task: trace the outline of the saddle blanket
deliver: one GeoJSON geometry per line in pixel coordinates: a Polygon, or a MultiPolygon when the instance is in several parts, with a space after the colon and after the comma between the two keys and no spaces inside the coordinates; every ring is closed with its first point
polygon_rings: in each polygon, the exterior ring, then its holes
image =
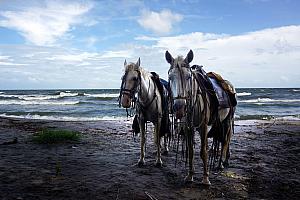
{"type": "Polygon", "coordinates": [[[218,83],[216,79],[209,77],[209,79],[211,82],[216,95],[219,103],[219,106],[223,108],[229,108],[230,106],[230,104],[229,99],[227,94],[224,90],[218,83]]]}
{"type": "Polygon", "coordinates": [[[236,92],[234,88],[230,82],[226,80],[224,80],[220,74],[213,72],[208,72],[207,75],[208,77],[216,79],[221,85],[222,88],[226,91],[232,94],[235,94],[236,92]]]}

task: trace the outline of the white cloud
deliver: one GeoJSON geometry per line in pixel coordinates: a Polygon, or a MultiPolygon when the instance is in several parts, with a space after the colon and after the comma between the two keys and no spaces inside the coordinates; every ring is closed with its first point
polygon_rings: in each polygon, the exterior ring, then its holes
{"type": "Polygon", "coordinates": [[[11,47],[0,45],[0,52],[1,56],[0,65],[0,89],[29,89],[34,88],[39,89],[54,88],[118,88],[123,68],[124,57],[128,55],[125,50],[123,51],[111,52],[97,52],[93,53],[89,52],[85,52],[77,49],[73,49],[51,46],[47,46],[15,45],[11,47]],[[21,66],[14,63],[26,63],[26,66],[21,66]],[[11,65],[6,65],[10,61],[11,65]]]}
{"type": "Polygon", "coordinates": [[[173,13],[169,10],[162,10],[161,12],[157,12],[146,10],[142,10],[142,14],[138,20],[138,23],[143,27],[157,34],[167,34],[171,32],[174,25],[175,24],[181,21],[182,21],[183,17],[182,15],[175,13],[173,13]]]}
{"type": "Polygon", "coordinates": [[[85,4],[77,2],[69,3],[71,2],[57,1],[46,1],[45,5],[27,7],[20,10],[10,11],[6,11],[0,12],[0,16],[4,18],[0,22],[0,26],[17,30],[28,41],[34,44],[39,45],[50,45],[54,43],[59,39],[63,37],[69,30],[70,32],[72,26],[81,22],[79,17],[86,13],[92,8],[92,4],[85,4]]]}
{"type": "Polygon", "coordinates": [[[0,66],[19,66],[26,65],[28,64],[20,63],[15,63],[13,62],[14,60],[10,57],[12,56],[4,56],[0,55],[0,66]]]}
{"type": "Polygon", "coordinates": [[[122,50],[118,51],[106,51],[102,56],[102,58],[128,58],[132,57],[132,54],[130,50],[122,50]]]}
{"type": "Polygon", "coordinates": [[[143,36],[138,36],[134,38],[135,40],[148,41],[158,41],[159,39],[155,37],[143,36]]]}
{"type": "Polygon", "coordinates": [[[141,57],[141,62],[143,66],[151,71],[155,71],[159,73],[161,77],[167,78],[167,72],[169,65],[165,60],[164,54],[167,49],[174,56],[181,55],[185,56],[191,48],[194,52],[194,59],[192,64],[204,65],[205,71],[214,71],[219,73],[225,78],[233,82],[235,86],[240,87],[300,87],[300,70],[299,72],[300,58],[300,26],[287,26],[277,28],[267,29],[236,35],[216,34],[196,32],[172,37],[154,37],[140,36],[135,38],[136,40],[147,41],[152,41],[151,45],[137,45],[133,46],[127,45],[122,48],[132,51],[133,63],[137,57],[141,57]]]}
{"type": "Polygon", "coordinates": [[[67,53],[54,55],[48,58],[45,59],[49,60],[56,61],[75,62],[83,62],[87,60],[93,60],[100,56],[97,53],[81,52],[80,53],[76,52],[69,53],[65,52],[67,53]]]}
{"type": "Polygon", "coordinates": [[[215,71],[220,73],[238,86],[261,87],[267,86],[286,87],[289,85],[300,87],[300,82],[298,77],[300,73],[299,69],[300,59],[300,26],[288,26],[284,27],[268,29],[237,35],[221,35],[201,33],[193,33],[172,37],[161,37],[153,47],[168,50],[175,56],[180,54],[185,56],[190,48],[194,51],[194,64],[200,64],[205,66],[205,70],[210,71],[215,71]],[[260,80],[255,83],[255,79],[260,80]]]}
{"type": "Polygon", "coordinates": [[[0,66],[20,66],[29,65],[27,64],[22,63],[18,63],[4,62],[0,61],[0,66]]]}
{"type": "Polygon", "coordinates": [[[287,26],[276,28],[268,29],[236,35],[214,34],[197,32],[188,34],[171,37],[160,37],[152,38],[140,36],[136,38],[135,44],[122,44],[118,47],[113,47],[115,50],[90,53],[78,50],[59,47],[45,47],[24,45],[9,47],[0,45],[0,62],[15,63],[26,63],[26,66],[22,66],[14,65],[6,66],[0,63],[0,87],[7,89],[17,85],[10,77],[14,77],[18,80],[18,87],[45,88],[120,88],[120,78],[122,74],[124,58],[129,62],[136,62],[139,56],[141,59],[141,64],[145,69],[159,73],[162,78],[167,78],[167,73],[169,66],[165,59],[165,51],[169,50],[174,57],[180,54],[185,56],[190,48],[194,51],[194,59],[191,64],[195,64],[204,65],[205,71],[214,71],[219,73],[225,78],[229,80],[237,87],[300,87],[300,73],[299,69],[300,61],[300,26],[287,26]],[[144,45],[136,44],[140,40],[151,40],[151,44],[144,45]],[[37,80],[29,86],[28,80],[37,80]]]}

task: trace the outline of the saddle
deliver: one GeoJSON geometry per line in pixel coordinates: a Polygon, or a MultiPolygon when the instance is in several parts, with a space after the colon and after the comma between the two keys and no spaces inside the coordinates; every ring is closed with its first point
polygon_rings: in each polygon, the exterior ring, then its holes
{"type": "Polygon", "coordinates": [[[213,78],[209,77],[208,77],[212,84],[213,88],[213,89],[218,100],[219,107],[224,108],[228,108],[230,107],[230,103],[229,98],[226,92],[222,87],[223,86],[220,86],[217,80],[213,78]]]}
{"type": "Polygon", "coordinates": [[[218,107],[223,108],[228,108],[233,107],[237,105],[237,102],[235,97],[235,93],[236,93],[233,87],[229,81],[225,80],[218,74],[214,72],[211,72],[207,73],[203,70],[203,66],[194,65],[192,68],[197,80],[208,93],[211,99],[214,103],[217,103],[218,107]]]}
{"type": "MultiPolygon", "coordinates": [[[[236,96],[235,97],[236,92],[233,86],[228,80],[224,80],[221,75],[218,74],[214,72],[208,72],[207,75],[210,79],[211,80],[215,80],[211,82],[216,82],[223,90],[227,95],[229,98],[230,105],[229,106],[235,107],[237,105],[237,101],[236,96]]],[[[219,95],[221,96],[220,92],[217,92],[217,96],[219,95]]],[[[217,91],[219,91],[218,88],[217,91]]]]}
{"type": "Polygon", "coordinates": [[[222,124],[218,119],[218,108],[229,108],[231,109],[237,105],[236,95],[236,91],[232,85],[229,81],[223,79],[219,74],[212,72],[207,73],[203,70],[202,66],[193,66],[192,68],[194,73],[196,74],[197,83],[201,82],[200,87],[206,90],[211,102],[210,107],[211,112],[212,116],[209,121],[209,125],[214,121],[213,125],[208,133],[208,137],[212,137],[218,141],[223,142],[225,141],[225,136],[223,131],[222,124]]]}

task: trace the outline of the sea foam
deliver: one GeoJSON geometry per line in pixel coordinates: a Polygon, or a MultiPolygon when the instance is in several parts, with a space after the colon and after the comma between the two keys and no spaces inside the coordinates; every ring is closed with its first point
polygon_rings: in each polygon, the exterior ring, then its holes
{"type": "Polygon", "coordinates": [[[78,101],[34,101],[18,100],[0,100],[0,105],[73,105],[81,103],[78,101]]]}
{"type": "Polygon", "coordinates": [[[109,93],[97,94],[92,94],[84,93],[84,96],[90,97],[101,98],[115,98],[119,97],[119,93],[112,93],[114,94],[109,93]]]}
{"type": "Polygon", "coordinates": [[[41,120],[60,121],[128,121],[132,122],[125,117],[104,116],[102,117],[99,116],[95,117],[81,117],[63,116],[43,116],[35,114],[33,115],[29,114],[25,115],[11,115],[4,113],[5,114],[0,114],[0,117],[12,118],[23,119],[36,119],[41,120]]]}
{"type": "Polygon", "coordinates": [[[249,96],[253,93],[247,92],[240,92],[242,93],[237,93],[237,96],[249,96]]]}
{"type": "Polygon", "coordinates": [[[292,102],[300,102],[300,99],[279,99],[263,98],[259,98],[255,99],[245,100],[240,100],[237,102],[248,103],[263,103],[278,102],[287,102],[285,103],[292,102]]]}

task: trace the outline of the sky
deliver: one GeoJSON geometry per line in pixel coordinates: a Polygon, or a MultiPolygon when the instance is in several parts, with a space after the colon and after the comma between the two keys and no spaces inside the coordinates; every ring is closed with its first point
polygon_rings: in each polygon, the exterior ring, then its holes
{"type": "Polygon", "coordinates": [[[151,0],[144,1],[140,0],[71,0],[0,0],[0,89],[87,89],[120,88],[121,78],[124,72],[124,61],[136,62],[140,56],[142,67],[149,71],[155,71],[163,78],[167,79],[167,73],[169,66],[165,59],[166,49],[175,57],[179,55],[185,56],[191,48],[194,53],[194,59],[191,64],[203,65],[205,70],[219,73],[236,87],[300,87],[300,1],[296,0],[151,0]]]}

